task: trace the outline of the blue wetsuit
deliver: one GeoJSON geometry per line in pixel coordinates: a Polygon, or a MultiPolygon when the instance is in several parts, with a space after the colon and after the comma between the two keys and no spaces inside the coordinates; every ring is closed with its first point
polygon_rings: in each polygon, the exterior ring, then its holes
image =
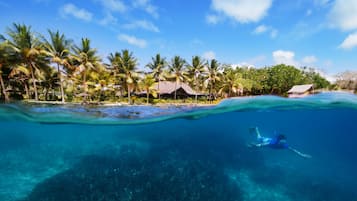
{"type": "Polygon", "coordinates": [[[286,142],[285,140],[280,140],[276,137],[271,138],[265,137],[262,137],[258,138],[259,143],[269,144],[267,146],[274,149],[285,149],[289,148],[289,146],[286,142]]]}

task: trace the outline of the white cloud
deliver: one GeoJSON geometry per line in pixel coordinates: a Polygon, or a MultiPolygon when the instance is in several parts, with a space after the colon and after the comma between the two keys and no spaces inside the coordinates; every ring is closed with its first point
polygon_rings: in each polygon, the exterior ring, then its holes
{"type": "Polygon", "coordinates": [[[213,10],[214,10],[219,13],[223,14],[231,18],[240,23],[244,23],[257,22],[264,18],[267,14],[268,11],[272,4],[273,0],[253,0],[255,1],[249,0],[212,0],[211,6],[213,10]]]}
{"type": "Polygon", "coordinates": [[[157,11],[157,7],[151,4],[150,1],[151,0],[134,0],[133,2],[133,6],[137,8],[141,8],[143,9],[149,14],[155,18],[158,18],[159,16],[158,12],[157,11]]]}
{"type": "Polygon", "coordinates": [[[354,33],[349,35],[348,36],[342,43],[339,47],[343,49],[351,49],[357,46],[357,32],[354,33]]]}
{"type": "Polygon", "coordinates": [[[258,28],[257,26],[253,32],[253,34],[259,35],[260,34],[267,33],[265,32],[270,32],[270,37],[272,38],[276,38],[278,34],[278,30],[273,28],[274,27],[263,25],[259,25],[258,28]]]}
{"type": "Polygon", "coordinates": [[[110,11],[123,13],[124,12],[128,9],[127,8],[125,4],[120,0],[96,0],[99,1],[101,3],[104,8],[110,11]]]}
{"type": "Polygon", "coordinates": [[[255,65],[247,62],[240,62],[242,63],[234,64],[231,65],[233,69],[245,67],[251,68],[255,68],[255,65]]]}
{"type": "Polygon", "coordinates": [[[337,82],[336,81],[336,77],[334,75],[328,74],[325,70],[319,69],[314,69],[315,72],[319,74],[330,82],[333,83],[337,82]]]}
{"type": "Polygon", "coordinates": [[[143,39],[136,38],[135,36],[132,36],[124,34],[120,34],[118,37],[119,40],[122,41],[127,42],[129,44],[140,47],[141,48],[145,48],[147,46],[147,42],[143,39]]]}
{"type": "Polygon", "coordinates": [[[264,33],[270,29],[270,28],[264,25],[261,25],[257,27],[256,28],[253,32],[255,34],[260,34],[264,33]]]}
{"type": "Polygon", "coordinates": [[[138,28],[154,32],[160,32],[159,28],[153,24],[153,23],[146,20],[137,20],[139,21],[135,21],[129,24],[125,24],[124,27],[124,28],[129,29],[136,29],[138,28]]]}
{"type": "Polygon", "coordinates": [[[256,56],[252,58],[250,58],[244,61],[238,63],[238,62],[234,64],[231,64],[231,65],[234,69],[238,67],[243,67],[254,68],[258,66],[262,66],[263,64],[264,62],[265,64],[266,56],[264,55],[259,55],[257,56],[256,56]]]}
{"type": "Polygon", "coordinates": [[[215,52],[211,51],[208,51],[203,53],[203,58],[208,59],[206,60],[211,60],[216,58],[216,56],[215,52]]]}
{"type": "Polygon", "coordinates": [[[216,24],[220,21],[220,17],[217,15],[207,15],[206,18],[206,22],[209,24],[216,24]]]}
{"type": "Polygon", "coordinates": [[[307,56],[303,58],[302,62],[308,65],[311,65],[317,62],[319,60],[314,56],[307,56]]]}
{"type": "Polygon", "coordinates": [[[116,24],[118,20],[116,20],[118,19],[114,17],[111,13],[107,13],[103,19],[99,21],[99,24],[104,25],[112,24],[116,24]]]}
{"type": "Polygon", "coordinates": [[[336,27],[340,29],[345,31],[352,30],[356,30],[357,28],[357,1],[355,0],[336,0],[333,4],[332,10],[330,11],[329,16],[330,22],[332,26],[332,27],[336,27]]]}
{"type": "Polygon", "coordinates": [[[296,67],[300,66],[298,62],[296,61],[295,60],[295,53],[291,51],[278,50],[273,52],[273,57],[275,64],[282,64],[291,65],[296,67]]]}
{"type": "Polygon", "coordinates": [[[65,4],[60,10],[60,13],[62,17],[72,16],[78,19],[80,19],[86,21],[91,21],[92,19],[93,14],[90,12],[84,9],[79,8],[74,5],[75,4],[67,3],[69,4],[65,4]]]}

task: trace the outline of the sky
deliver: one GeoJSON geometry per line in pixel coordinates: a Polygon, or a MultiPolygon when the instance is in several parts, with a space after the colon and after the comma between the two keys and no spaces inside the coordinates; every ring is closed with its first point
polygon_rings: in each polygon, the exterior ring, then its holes
{"type": "Polygon", "coordinates": [[[0,33],[6,36],[7,29],[14,23],[23,23],[31,26],[33,31],[40,33],[48,38],[48,30],[58,30],[79,45],[82,37],[87,37],[91,39],[92,45],[104,59],[112,52],[130,49],[138,59],[140,68],[144,68],[154,55],[158,53],[170,60],[175,55],[181,56],[189,62],[193,56],[197,55],[207,59],[216,59],[221,63],[227,64],[260,67],[269,66],[282,63],[299,67],[306,66],[316,68],[324,74],[330,76],[348,70],[357,70],[357,0],[351,0],[204,0],[79,0],[75,1],[63,0],[0,0],[0,33]]]}

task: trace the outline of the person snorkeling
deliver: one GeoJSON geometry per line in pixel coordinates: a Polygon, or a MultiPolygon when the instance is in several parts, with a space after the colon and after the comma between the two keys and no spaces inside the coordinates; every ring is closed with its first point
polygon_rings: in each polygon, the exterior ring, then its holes
{"type": "Polygon", "coordinates": [[[304,158],[311,158],[312,156],[302,153],[299,151],[291,147],[287,144],[287,139],[285,135],[281,134],[279,134],[274,137],[270,138],[271,137],[265,137],[261,136],[261,135],[258,128],[256,127],[252,128],[250,128],[249,131],[252,134],[256,134],[257,140],[257,142],[255,143],[249,143],[248,146],[251,147],[267,147],[275,149],[286,149],[290,150],[300,156],[304,158]]]}

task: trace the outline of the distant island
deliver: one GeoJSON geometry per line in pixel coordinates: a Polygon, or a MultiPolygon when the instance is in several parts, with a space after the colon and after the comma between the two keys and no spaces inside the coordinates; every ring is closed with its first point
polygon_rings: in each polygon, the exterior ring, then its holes
{"type": "Polygon", "coordinates": [[[15,23],[7,30],[6,35],[0,35],[0,84],[1,91],[0,100],[7,102],[13,100],[26,100],[66,103],[99,103],[156,104],[174,103],[187,104],[211,104],[228,97],[272,94],[282,96],[287,96],[287,92],[295,85],[311,84],[316,89],[324,89],[328,90],[345,89],[356,93],[357,85],[357,72],[342,72],[337,79],[336,83],[332,84],[315,69],[306,67],[300,68],[283,64],[261,68],[245,67],[237,67],[227,64],[222,64],[214,59],[207,61],[198,56],[193,56],[189,62],[179,56],[175,56],[169,60],[156,53],[151,62],[146,65],[144,71],[138,67],[138,60],[131,51],[125,49],[108,55],[105,62],[97,53],[96,49],[92,47],[90,39],[84,38],[78,42],[74,42],[58,31],[48,31],[48,38],[33,31],[30,26],[15,23]]]}

